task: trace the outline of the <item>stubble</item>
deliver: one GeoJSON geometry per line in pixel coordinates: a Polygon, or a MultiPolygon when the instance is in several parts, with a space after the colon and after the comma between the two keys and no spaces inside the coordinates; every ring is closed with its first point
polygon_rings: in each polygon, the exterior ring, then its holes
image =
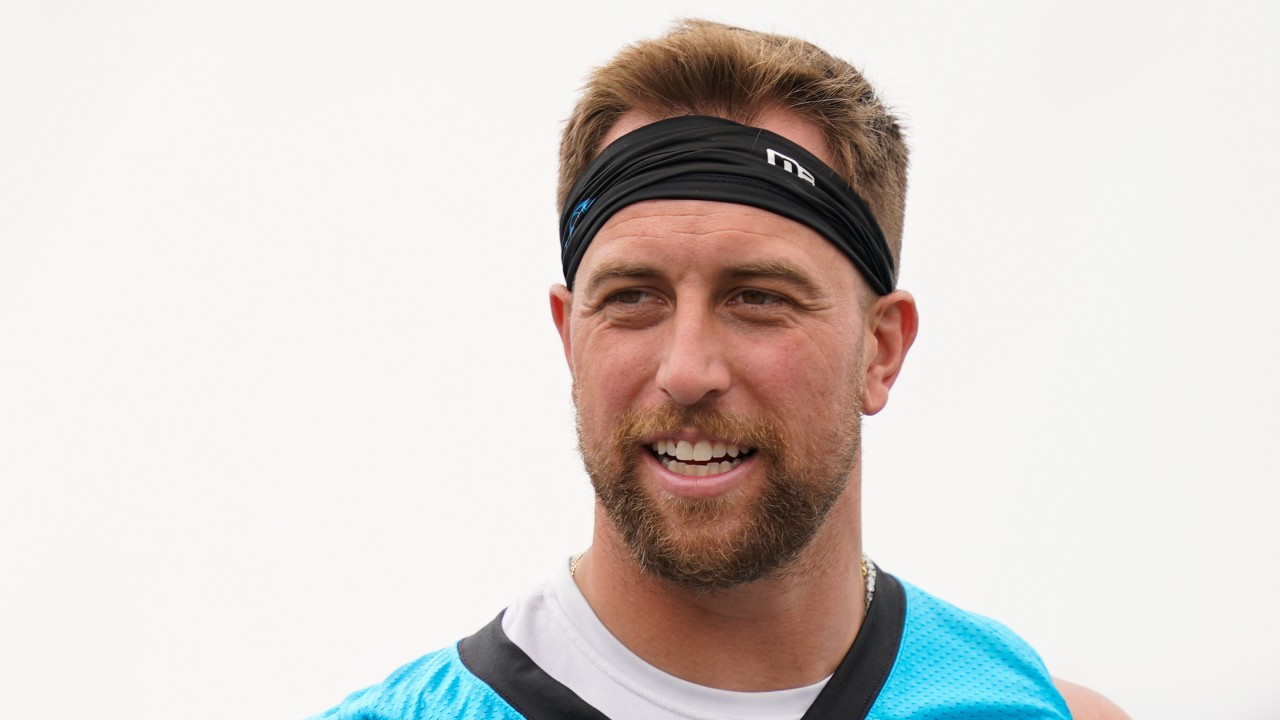
{"type": "Polygon", "coordinates": [[[843,408],[828,426],[808,430],[798,437],[787,437],[779,423],[771,418],[734,417],[709,404],[682,406],[670,403],[648,411],[632,411],[620,419],[608,436],[594,435],[584,427],[579,410],[579,444],[597,499],[633,557],[644,570],[678,584],[702,591],[718,590],[761,579],[788,567],[814,539],[847,484],[860,450],[860,391],[849,389],[843,408]],[[648,453],[647,440],[689,429],[755,450],[765,473],[761,488],[736,488],[725,495],[707,499],[682,498],[646,487],[638,475],[643,453],[648,453]]]}

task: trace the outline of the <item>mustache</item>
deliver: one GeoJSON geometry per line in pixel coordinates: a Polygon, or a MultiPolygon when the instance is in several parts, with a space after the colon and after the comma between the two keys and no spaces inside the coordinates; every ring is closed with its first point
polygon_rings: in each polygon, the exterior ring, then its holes
{"type": "Polygon", "coordinates": [[[633,452],[650,442],[656,436],[671,435],[690,430],[727,442],[758,450],[768,455],[776,453],[782,445],[782,435],[779,422],[766,418],[731,415],[711,405],[702,404],[689,406],[668,402],[655,408],[628,411],[615,427],[612,439],[614,446],[633,452]]]}

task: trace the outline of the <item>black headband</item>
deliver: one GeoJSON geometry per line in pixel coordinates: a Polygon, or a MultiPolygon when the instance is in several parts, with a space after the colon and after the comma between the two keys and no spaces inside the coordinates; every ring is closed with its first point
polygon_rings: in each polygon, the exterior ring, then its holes
{"type": "Polygon", "coordinates": [[[895,270],[888,244],[867,205],[837,174],[807,150],[777,134],[715,117],[683,116],[652,123],[627,134],[610,144],[586,169],[570,191],[560,222],[562,261],[566,283],[571,289],[577,269],[592,239],[614,213],[631,204],[653,199],[698,199],[735,203],[760,208],[806,225],[830,241],[850,259],[874,291],[883,296],[893,291],[895,270]]]}

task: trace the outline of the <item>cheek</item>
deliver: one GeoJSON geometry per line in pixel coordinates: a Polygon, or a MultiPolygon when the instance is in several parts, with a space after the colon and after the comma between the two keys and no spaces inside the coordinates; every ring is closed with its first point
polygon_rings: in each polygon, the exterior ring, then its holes
{"type": "Polygon", "coordinates": [[[574,363],[574,381],[579,394],[579,412],[589,411],[593,416],[603,413],[612,417],[626,412],[653,379],[656,365],[657,349],[649,346],[653,342],[636,333],[613,331],[607,328],[587,328],[578,335],[573,347],[574,363]]]}
{"type": "Polygon", "coordinates": [[[836,412],[832,401],[842,399],[854,382],[860,367],[860,354],[855,343],[846,333],[829,332],[798,335],[779,342],[753,343],[738,356],[739,380],[752,388],[761,401],[789,417],[814,417],[827,411],[836,412]]]}
{"type": "Polygon", "coordinates": [[[831,348],[819,353],[811,343],[772,348],[769,353],[757,352],[743,371],[743,381],[752,383],[750,392],[757,407],[778,422],[786,440],[791,461],[803,467],[805,462],[843,458],[850,445],[851,432],[857,434],[857,409],[861,404],[856,382],[856,354],[850,351],[836,352],[831,348]]]}

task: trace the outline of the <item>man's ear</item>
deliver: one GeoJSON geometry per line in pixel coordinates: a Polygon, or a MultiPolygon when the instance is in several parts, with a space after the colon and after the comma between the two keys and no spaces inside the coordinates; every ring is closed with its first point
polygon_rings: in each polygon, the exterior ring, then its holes
{"type": "Polygon", "coordinates": [[[889,392],[897,377],[918,330],[918,315],[914,299],[907,291],[897,290],[889,294],[876,298],[867,309],[865,316],[864,361],[866,365],[863,394],[863,412],[869,415],[877,413],[887,405],[889,392]]]}
{"type": "Polygon", "coordinates": [[[561,339],[566,361],[572,374],[573,368],[570,341],[570,315],[572,304],[572,293],[565,285],[557,284],[551,287],[549,297],[552,318],[561,339]]]}

